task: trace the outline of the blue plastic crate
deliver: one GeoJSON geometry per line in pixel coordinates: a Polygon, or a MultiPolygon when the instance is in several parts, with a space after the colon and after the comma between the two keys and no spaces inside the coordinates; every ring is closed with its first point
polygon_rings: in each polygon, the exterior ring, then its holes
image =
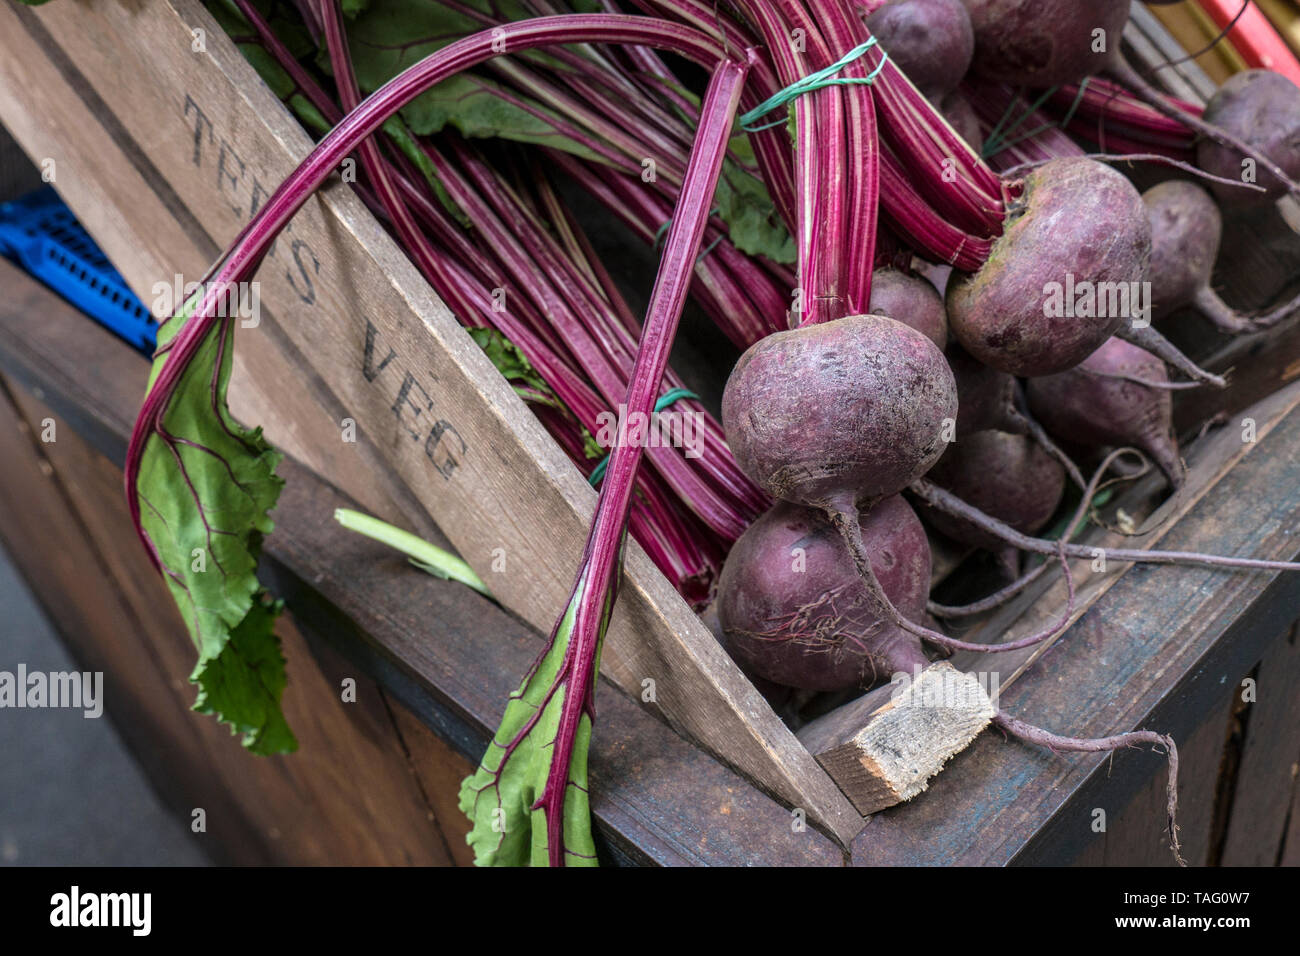
{"type": "Polygon", "coordinates": [[[52,188],[46,187],[14,201],[0,204],[0,253],[14,260],[89,316],[140,350],[151,354],[155,346],[157,323],[147,308],[140,302],[52,188]]]}

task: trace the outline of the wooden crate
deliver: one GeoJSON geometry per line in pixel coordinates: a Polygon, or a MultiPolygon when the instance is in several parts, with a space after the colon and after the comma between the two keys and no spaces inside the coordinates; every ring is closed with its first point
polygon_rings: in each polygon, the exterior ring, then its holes
{"type": "MultiPolygon", "coordinates": [[[[284,634],[293,665],[284,707],[300,733],[301,751],[287,758],[253,758],[223,727],[189,712],[192,647],[166,590],[130,534],[119,465],[149,363],[33,281],[0,260],[0,538],[82,669],[104,670],[107,713],[174,815],[188,826],[194,806],[208,808],[208,833],[199,839],[213,857],[226,863],[355,864],[464,861],[466,821],[456,808],[458,782],[495,730],[508,694],[544,636],[469,589],[413,573],[400,556],[317,516],[353,501],[298,464],[285,462],[288,486],[265,554],[270,583],[289,603],[294,624],[284,634]],[[339,681],[356,679],[357,702],[341,701],[339,681]],[[57,442],[42,442],[49,418],[56,424],[57,442]]],[[[1099,733],[1124,726],[1156,726],[1177,736],[1183,765],[1180,794],[1183,853],[1191,864],[1300,864],[1300,791],[1292,769],[1300,753],[1295,682],[1300,676],[1300,590],[1286,580],[1165,571],[1124,576],[1003,698],[1007,708],[1062,729],[1099,733]],[[1239,696],[1247,676],[1257,684],[1257,702],[1246,705],[1239,696]]],[[[1163,762],[1141,748],[1109,756],[1054,755],[985,735],[951,763],[923,798],[874,816],[851,846],[850,863],[1172,865],[1162,828],[1163,762]],[[1098,808],[1108,815],[1105,832],[1094,830],[1098,808]]],[[[636,701],[602,680],[592,750],[592,806],[601,863],[653,865],[844,865],[844,852],[820,833],[792,828],[790,812],[661,723],[636,701]]],[[[1260,501],[1297,519],[1300,460],[1285,456],[1247,459],[1181,524],[1176,543],[1186,547],[1255,546],[1271,534],[1216,521],[1216,501],[1260,501]]],[[[1300,442],[1300,414],[1272,438],[1300,442]]]]}
{"type": "MultiPolygon", "coordinates": [[[[439,528],[509,608],[543,631],[566,598],[596,496],[351,191],[335,184],[301,210],[258,275],[263,287],[262,324],[238,335],[231,398],[237,418],[264,425],[271,441],[372,512],[430,535],[439,528]],[[355,420],[359,440],[351,445],[340,438],[345,418],[355,420]],[[506,556],[505,572],[492,569],[499,554],[506,556]]],[[[199,277],[254,209],[311,148],[309,140],[196,0],[144,0],[131,4],[67,1],[36,8],[0,7],[0,118],[39,165],[51,160],[54,184],[142,298],[150,302],[154,283],[199,277]]],[[[603,665],[603,673],[639,701],[644,678],[654,678],[661,717],[846,845],[864,821],[810,752],[790,733],[639,548],[633,546],[603,665]]],[[[1233,448],[1226,440],[1202,452],[1188,493],[1170,506],[1184,514],[1210,500],[1230,469],[1261,447],[1273,427],[1292,420],[1294,393],[1267,406],[1258,444],[1233,448]]],[[[990,625],[988,633],[1027,627],[1056,605],[1058,583],[1047,580],[990,625]]],[[[1049,649],[1045,644],[1005,667],[1004,689],[1049,649]]],[[[1093,580],[1079,613],[1102,597],[1122,575],[1093,580]]],[[[1243,543],[1273,545],[1260,556],[1293,555],[1290,542],[1256,535],[1243,543]]]]}

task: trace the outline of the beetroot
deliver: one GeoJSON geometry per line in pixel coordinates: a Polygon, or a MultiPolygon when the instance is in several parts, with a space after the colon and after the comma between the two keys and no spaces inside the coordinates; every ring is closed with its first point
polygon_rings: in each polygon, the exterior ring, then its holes
{"type": "Polygon", "coordinates": [[[776,333],[754,344],[744,353],[729,377],[722,401],[723,422],[730,447],[743,471],[773,497],[846,514],[900,491],[929,468],[944,451],[943,422],[956,419],[957,405],[955,381],[942,353],[924,334],[883,316],[859,315],[776,333]]]}
{"type": "MultiPolygon", "coordinates": [[[[1225,303],[1209,284],[1221,237],[1222,218],[1211,196],[1198,186],[1184,181],[1170,181],[1152,188],[1143,196],[1152,229],[1152,253],[1150,269],[1154,318],[1159,319],[1184,306],[1193,306],[1220,330],[1229,334],[1249,333],[1267,329],[1300,313],[1300,296],[1279,304],[1267,312],[1244,315],[1225,303]]],[[[1183,364],[1175,362],[1175,367],[1187,370],[1183,364]]]]}
{"type": "Polygon", "coordinates": [[[730,447],[747,475],[776,498],[821,509],[842,538],[863,587],[863,595],[876,617],[931,643],[956,650],[1009,650],[1033,645],[1059,633],[1068,623],[1073,603],[1072,592],[1065,616],[1037,633],[999,645],[975,644],[953,638],[910,619],[893,604],[876,576],[861,524],[861,514],[922,476],[944,451],[944,433],[954,424],[957,408],[956,387],[951,370],[936,346],[922,334],[886,316],[852,316],[774,334],[749,347],[730,376],[723,396],[723,419],[730,447]]]}
{"type": "Polygon", "coordinates": [[[1230,78],[1212,99],[1203,116],[1194,115],[1162,93],[1128,63],[1120,48],[1121,33],[1129,15],[1129,0],[965,0],[977,41],[972,70],[986,79],[1014,86],[1047,87],[1076,83],[1093,74],[1105,74],[1161,112],[1200,134],[1199,165],[1207,172],[1241,182],[1243,156],[1249,156],[1258,166],[1257,181],[1266,187],[1266,194],[1217,184],[1216,192],[1224,201],[1257,203],[1277,198],[1288,191],[1300,194],[1300,91],[1287,78],[1268,70],[1249,71],[1230,78]]]}
{"type": "MultiPolygon", "coordinates": [[[[1029,437],[991,430],[960,436],[927,475],[933,483],[1024,534],[1033,534],[1048,523],[1060,503],[1065,487],[1065,470],[1051,455],[1029,437]]],[[[1001,539],[962,520],[930,508],[922,508],[924,517],[937,530],[956,541],[1001,553],[1005,545],[1001,539]]]]}
{"type": "Polygon", "coordinates": [[[1249,321],[1226,304],[1210,286],[1211,273],[1219,250],[1222,228],[1222,217],[1212,197],[1200,186],[1186,181],[1171,180],[1154,187],[1142,195],[1152,230],[1152,251],[1149,274],[1152,291],[1153,318],[1159,320],[1182,308],[1193,305],[1224,332],[1234,333],[1248,330],[1249,321]]]}
{"type": "Polygon", "coordinates": [[[970,17],[961,0],[889,0],[866,18],[865,23],[892,60],[924,95],[935,103],[958,86],[971,64],[975,42],[970,17]]]}
{"type": "MultiPolygon", "coordinates": [[[[876,616],[838,531],[821,512],[782,501],[759,518],[735,543],[722,571],[717,608],[727,647],[742,668],[783,686],[825,691],[867,686],[888,675],[928,663],[918,639],[876,616]]],[[[900,495],[886,497],[860,517],[860,528],[876,574],[887,596],[908,618],[923,619],[930,580],[931,558],[927,539],[918,517],[900,495]]]]}
{"type": "Polygon", "coordinates": [[[987,79],[1015,86],[1044,87],[1073,83],[1109,67],[1112,51],[1118,51],[1121,34],[1129,15],[1130,0],[964,0],[975,35],[974,72],[987,79]],[[1096,30],[1103,30],[1104,49],[1097,49],[1096,30]]]}
{"type": "Polygon", "coordinates": [[[958,399],[958,412],[956,420],[956,437],[960,439],[978,432],[990,429],[1023,434],[1027,431],[1025,419],[1016,409],[1016,381],[1013,376],[982,364],[974,359],[956,344],[945,353],[956,380],[958,399]]]}
{"type": "Polygon", "coordinates": [[[1149,275],[1152,286],[1153,317],[1161,318],[1194,302],[1201,289],[1207,285],[1220,246],[1222,221],[1217,205],[1203,188],[1187,181],[1171,180],[1149,189],[1143,197],[1152,231],[1152,247],[1149,275]]]}
{"type": "Polygon", "coordinates": [[[1169,382],[1164,362],[1142,350],[1117,338],[1110,340],[1079,366],[1065,373],[1029,380],[1028,395],[1031,412],[1051,434],[1077,444],[1132,446],[1148,453],[1176,490],[1184,481],[1185,471],[1172,430],[1171,392],[1158,386],[1169,382]]]}
{"type": "Polygon", "coordinates": [[[1029,172],[1024,180],[1023,213],[1009,223],[984,266],[975,274],[955,279],[950,285],[947,300],[950,332],[975,359],[1017,376],[1037,376],[1063,371],[1078,364],[1115,332],[1125,320],[1139,315],[1151,246],[1150,228],[1140,194],[1122,174],[1088,158],[1055,159],[1029,172]]]}
{"type": "Polygon", "coordinates": [[[869,310],[871,314],[892,318],[924,334],[942,350],[946,347],[948,338],[947,315],[943,299],[928,280],[891,268],[877,269],[873,275],[869,310]]]}
{"type": "MultiPolygon", "coordinates": [[[[1207,105],[1202,119],[1235,137],[1277,164],[1292,180],[1300,178],[1300,89],[1286,77],[1270,70],[1250,70],[1232,76],[1216,92],[1207,105]]],[[[1266,189],[1264,193],[1218,184],[1211,185],[1219,201],[1240,205],[1260,205],[1272,202],[1286,193],[1289,186],[1265,168],[1258,168],[1255,182],[1266,189]]],[[[1243,175],[1243,156],[1241,152],[1207,139],[1198,144],[1198,164],[1205,172],[1240,181],[1243,175]]]]}

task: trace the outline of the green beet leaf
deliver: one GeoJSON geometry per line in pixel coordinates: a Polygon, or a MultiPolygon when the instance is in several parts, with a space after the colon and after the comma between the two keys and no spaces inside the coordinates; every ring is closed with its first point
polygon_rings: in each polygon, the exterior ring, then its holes
{"type": "MultiPolygon", "coordinates": [[[[548,145],[591,160],[597,157],[587,147],[563,135],[556,127],[556,113],[541,105],[509,94],[501,84],[476,73],[461,73],[424,92],[400,111],[412,133],[429,136],[450,126],[469,138],[506,138],[520,142],[548,145]]],[[[406,68],[449,43],[482,28],[482,23],[449,7],[424,0],[372,0],[347,26],[349,46],[359,86],[368,94],[406,68]]],[[[505,20],[526,19],[531,15],[511,4],[472,2],[466,5],[505,20]]]]}
{"type": "MultiPolygon", "coordinates": [[[[548,866],[548,846],[545,813],[533,807],[542,793],[551,767],[553,746],[567,693],[589,694],[592,689],[571,687],[564,660],[583,586],[579,586],[556,630],[548,649],[508,701],[504,717],[476,772],[464,780],[460,792],[460,807],[473,823],[466,840],[474,849],[477,866],[548,866]]],[[[563,836],[567,866],[597,866],[588,802],[587,762],[592,723],[588,711],[579,718],[563,807],[563,836]]]]}
{"type": "Polygon", "coordinates": [[[242,734],[242,744],[251,751],[262,755],[291,752],[296,749],[296,741],[281,711],[280,702],[286,683],[285,660],[273,631],[274,622],[282,607],[281,602],[271,602],[263,593],[255,601],[248,614],[230,633],[228,643],[216,658],[197,665],[190,679],[200,687],[193,710],[212,715],[231,726],[232,732],[242,734]]]}
{"type": "MultiPolygon", "coordinates": [[[[247,429],[231,417],[226,400],[232,357],[234,318],[216,323],[166,403],[161,421],[153,428],[144,447],[136,490],[140,504],[141,528],[156,553],[164,577],[199,653],[191,680],[200,687],[195,709],[216,716],[243,737],[244,746],[259,754],[291,752],[297,745],[279,706],[286,682],[284,659],[272,626],[281,606],[269,600],[255,573],[262,538],[274,527],[268,513],[275,505],[284,482],[274,472],[282,456],[265,441],[259,428],[247,429]]],[[[159,331],[159,346],[164,346],[177,334],[194,305],[194,299],[159,331]]],[[[168,357],[165,351],[156,358],[149,385],[151,391],[168,357]]]]}
{"type": "Polygon", "coordinates": [[[737,249],[749,255],[762,255],[777,263],[792,264],[796,258],[794,241],[776,211],[774,204],[761,180],[733,162],[726,162],[723,167],[715,197],[719,216],[728,224],[728,236],[737,249]]]}
{"type": "Polygon", "coordinates": [[[504,335],[495,329],[481,327],[466,329],[498,370],[525,400],[560,408],[560,404],[550,386],[534,368],[520,349],[504,335]]]}

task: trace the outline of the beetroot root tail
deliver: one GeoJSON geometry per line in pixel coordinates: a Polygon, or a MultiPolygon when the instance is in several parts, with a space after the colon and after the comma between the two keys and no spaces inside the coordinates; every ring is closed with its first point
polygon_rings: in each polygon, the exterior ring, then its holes
{"type": "Polygon", "coordinates": [[[1117,337],[1151,353],[1193,381],[1221,388],[1226,387],[1226,379],[1201,368],[1162,335],[1149,325],[1138,327],[1128,322],[1124,322],[1115,333],[1117,337]]]}
{"type": "MultiPolygon", "coordinates": [[[[922,477],[909,485],[909,490],[923,501],[941,511],[964,520],[1007,543],[1028,552],[1052,555],[1063,549],[1069,558],[1094,558],[1094,548],[1031,537],[1019,532],[922,477]]],[[[1139,563],[1256,571],[1300,571],[1300,563],[1231,557],[1193,552],[1161,551],[1105,548],[1104,552],[1108,559],[1124,563],[1139,563]]]]}
{"type": "Polygon", "coordinates": [[[1171,852],[1180,866],[1187,865],[1181,855],[1177,832],[1177,778],[1179,765],[1177,747],[1171,736],[1150,731],[1135,731],[1102,738],[1078,738],[1064,737],[1026,723],[999,710],[994,716],[993,723],[1008,734],[1021,740],[1054,751],[1093,753],[1112,752],[1123,748],[1146,744],[1165,747],[1168,767],[1166,815],[1171,852]]]}
{"type": "MultiPolygon", "coordinates": [[[[960,606],[947,606],[931,601],[926,604],[929,614],[942,618],[954,618],[970,616],[994,609],[1007,602],[1043,574],[1051,565],[1051,561],[1045,561],[1027,572],[1011,583],[979,601],[960,606]]],[[[1115,461],[1128,453],[1126,449],[1119,449],[1108,454],[1085,485],[1081,477],[1078,483],[1083,492],[1078,505],[1060,540],[1066,543],[1073,538],[1095,499],[1099,485],[1115,461]]],[[[1036,425],[1032,417],[1024,415],[1025,420],[1036,425]]]]}
{"type": "Polygon", "coordinates": [[[1067,606],[1060,619],[1037,633],[1007,643],[983,644],[961,641],[915,623],[903,616],[885,593],[874,572],[862,538],[857,507],[853,505],[845,507],[831,507],[826,509],[827,516],[842,537],[853,561],[866,595],[878,617],[934,645],[948,649],[981,652],[1004,652],[1035,645],[1052,638],[1064,631],[1073,616],[1075,604],[1075,594],[1073,578],[1062,544],[1059,555],[1068,590],[1067,606]]]}

